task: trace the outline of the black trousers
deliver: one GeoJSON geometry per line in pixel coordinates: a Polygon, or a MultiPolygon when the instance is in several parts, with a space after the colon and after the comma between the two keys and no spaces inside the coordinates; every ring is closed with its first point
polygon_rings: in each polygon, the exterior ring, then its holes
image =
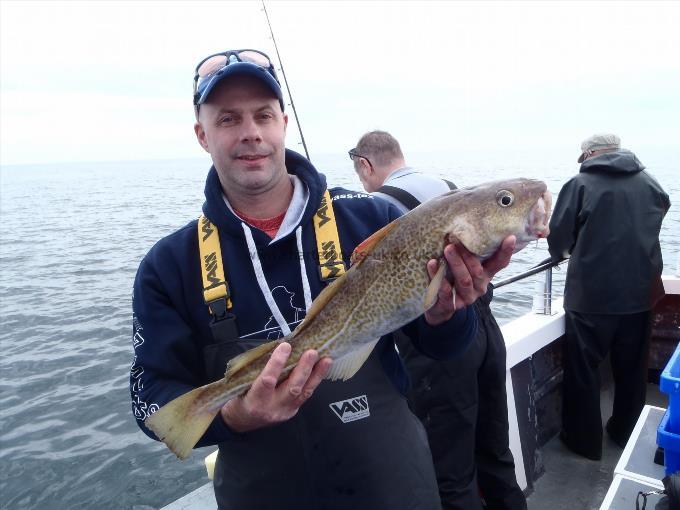
{"type": "Polygon", "coordinates": [[[614,315],[592,314],[565,311],[566,327],[566,336],[563,349],[563,365],[564,371],[563,390],[562,433],[567,444],[576,452],[591,458],[599,458],[602,453],[602,421],[600,407],[600,389],[599,366],[606,356],[610,354],[615,391],[612,415],[607,424],[607,431],[617,443],[625,443],[632,431],[646,400],[647,368],[651,311],[627,315],[614,315]]]}
{"type": "Polygon", "coordinates": [[[480,322],[478,335],[467,351],[455,359],[443,362],[432,360],[415,351],[410,342],[398,338],[398,345],[414,384],[408,398],[414,411],[424,424],[430,444],[443,508],[447,510],[480,510],[482,506],[481,492],[488,510],[522,510],[527,508],[524,495],[516,481],[513,457],[509,447],[508,418],[505,381],[506,369],[506,352],[504,340],[488,306],[490,297],[475,304],[480,322]]]}

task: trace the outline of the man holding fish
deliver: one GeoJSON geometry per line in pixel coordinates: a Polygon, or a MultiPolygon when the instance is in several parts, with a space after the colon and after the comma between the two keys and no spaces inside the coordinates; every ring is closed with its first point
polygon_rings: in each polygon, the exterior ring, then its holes
{"type": "Polygon", "coordinates": [[[432,509],[441,506],[424,429],[408,409],[403,396],[407,380],[390,333],[400,327],[423,353],[436,358],[452,357],[467,347],[476,330],[476,317],[471,305],[483,293],[494,274],[508,264],[513,250],[547,234],[546,185],[533,181],[515,181],[460,195],[461,200],[441,202],[423,216],[400,216],[393,206],[364,194],[326,187],[325,178],[305,158],[284,148],[287,121],[281,88],[269,58],[257,50],[233,50],[211,55],[198,64],[194,80],[195,133],[200,144],[212,157],[213,166],[207,176],[203,217],[158,242],[142,261],[135,280],[133,302],[133,342],[135,353],[130,379],[133,412],[141,429],[152,438],[163,440],[180,459],[188,456],[194,446],[219,445],[214,482],[218,508],[392,508],[432,509]],[[472,230],[472,222],[482,214],[495,222],[484,235],[472,230]],[[501,211],[493,213],[480,205],[480,200],[501,211]],[[354,265],[347,269],[354,250],[354,265]]]}

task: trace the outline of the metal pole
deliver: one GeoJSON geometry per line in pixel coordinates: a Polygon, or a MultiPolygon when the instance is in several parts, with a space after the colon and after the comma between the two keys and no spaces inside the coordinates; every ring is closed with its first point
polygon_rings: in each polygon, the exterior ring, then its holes
{"type": "Polygon", "coordinates": [[[552,295],[552,266],[545,271],[545,275],[543,296],[544,300],[543,313],[545,315],[551,315],[552,313],[551,309],[552,295]]]}

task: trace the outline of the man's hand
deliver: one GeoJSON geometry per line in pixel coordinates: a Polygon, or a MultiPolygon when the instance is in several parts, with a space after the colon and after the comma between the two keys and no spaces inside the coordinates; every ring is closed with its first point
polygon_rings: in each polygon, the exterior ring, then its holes
{"type": "Polygon", "coordinates": [[[295,416],[302,404],[309,399],[330,368],[332,360],[326,357],[320,359],[317,351],[309,350],[302,354],[299,362],[286,379],[277,384],[291,352],[291,345],[283,341],[273,352],[267,364],[245,395],[231,400],[224,405],[221,410],[222,419],[235,432],[246,432],[285,421],[295,416]]]}
{"type": "MultiPolygon", "coordinates": [[[[425,312],[425,320],[432,326],[438,325],[450,319],[457,310],[469,305],[486,293],[488,284],[497,272],[508,265],[515,246],[516,240],[515,236],[508,236],[503,241],[497,252],[483,263],[473,254],[461,245],[448,244],[444,250],[444,257],[448,265],[448,270],[440,286],[436,302],[430,309],[425,312]],[[453,297],[453,287],[456,291],[455,304],[453,297]]],[[[434,277],[440,264],[436,259],[432,259],[427,263],[427,268],[430,279],[434,277]]]]}

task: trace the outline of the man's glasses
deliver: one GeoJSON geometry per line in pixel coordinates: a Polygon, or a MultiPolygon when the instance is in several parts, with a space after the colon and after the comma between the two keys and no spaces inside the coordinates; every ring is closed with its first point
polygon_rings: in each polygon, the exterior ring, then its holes
{"type": "Polygon", "coordinates": [[[357,148],[353,148],[348,151],[348,153],[350,160],[354,161],[355,158],[362,158],[366,160],[371,168],[372,168],[372,166],[371,162],[368,158],[357,153],[357,148]]]}
{"type": "Polygon", "coordinates": [[[275,72],[273,64],[267,55],[257,50],[246,49],[242,50],[230,50],[208,56],[199,63],[196,67],[194,79],[194,105],[198,106],[200,98],[212,78],[229,65],[238,62],[245,62],[254,64],[263,68],[280,84],[275,72]]]}

